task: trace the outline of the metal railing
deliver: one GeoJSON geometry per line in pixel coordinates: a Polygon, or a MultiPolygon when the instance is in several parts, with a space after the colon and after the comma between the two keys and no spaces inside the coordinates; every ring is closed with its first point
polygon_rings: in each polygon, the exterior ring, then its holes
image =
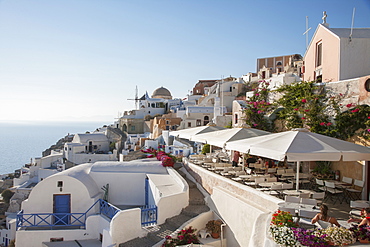
{"type": "Polygon", "coordinates": [[[86,228],[86,219],[90,210],[99,202],[99,213],[107,217],[111,220],[114,216],[114,215],[120,211],[120,209],[101,199],[99,199],[84,213],[48,213],[28,214],[24,214],[23,210],[17,213],[17,221],[16,225],[18,230],[23,227],[26,228],[37,228],[42,229],[49,228],[51,229],[63,227],[80,228],[86,228]]]}
{"type": "Polygon", "coordinates": [[[147,226],[152,224],[156,224],[157,222],[158,213],[157,212],[157,206],[155,205],[148,205],[141,207],[141,222],[142,226],[147,226]]]}

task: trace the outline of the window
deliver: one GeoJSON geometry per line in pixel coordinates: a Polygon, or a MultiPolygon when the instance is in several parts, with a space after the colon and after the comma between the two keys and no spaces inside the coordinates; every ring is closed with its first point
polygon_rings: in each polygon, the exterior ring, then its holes
{"type": "Polygon", "coordinates": [[[135,131],[135,126],[131,126],[131,131],[135,131]]]}
{"type": "Polygon", "coordinates": [[[370,92],[370,78],[366,80],[365,85],[365,90],[368,92],[370,92]]]}
{"type": "Polygon", "coordinates": [[[204,116],[204,125],[207,125],[209,122],[209,116],[204,116]]]}
{"type": "Polygon", "coordinates": [[[276,64],[277,66],[281,66],[282,64],[281,60],[280,62],[279,60],[276,64]]]}
{"type": "Polygon", "coordinates": [[[196,122],[196,126],[201,126],[201,119],[197,119],[196,122]]]}
{"type": "Polygon", "coordinates": [[[58,181],[57,183],[57,187],[63,187],[63,181],[58,181]]]}
{"type": "Polygon", "coordinates": [[[170,128],[171,127],[167,125],[166,128],[166,130],[169,130],[170,128]]]}
{"type": "Polygon", "coordinates": [[[238,124],[238,114],[235,114],[234,119],[234,123],[237,124],[238,124]]]}
{"type": "Polygon", "coordinates": [[[166,125],[170,124],[168,119],[167,121],[166,119],[166,125]]]}
{"type": "Polygon", "coordinates": [[[322,44],[323,43],[319,42],[316,47],[316,67],[318,67],[322,65],[322,44]]]}
{"type": "Polygon", "coordinates": [[[188,127],[191,127],[191,122],[188,122],[188,127]]]}

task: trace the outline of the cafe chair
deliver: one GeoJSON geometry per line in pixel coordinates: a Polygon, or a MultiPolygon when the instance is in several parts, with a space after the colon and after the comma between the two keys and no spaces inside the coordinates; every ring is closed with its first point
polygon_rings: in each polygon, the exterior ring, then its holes
{"type": "Polygon", "coordinates": [[[285,202],[298,203],[300,203],[300,198],[295,196],[287,196],[289,195],[285,196],[285,202]]]}
{"type": "Polygon", "coordinates": [[[317,206],[317,202],[316,199],[305,198],[301,198],[301,202],[299,203],[303,204],[317,206]]]}
{"type": "Polygon", "coordinates": [[[346,190],[348,197],[349,195],[350,200],[361,200],[362,191],[364,186],[364,181],[359,180],[355,179],[354,182],[353,187],[351,188],[347,188],[346,190]]]}
{"type": "Polygon", "coordinates": [[[300,209],[298,213],[299,221],[298,219],[298,223],[302,228],[302,224],[304,225],[308,225],[308,227],[312,227],[314,228],[316,227],[314,223],[313,225],[311,222],[312,218],[314,218],[316,216],[317,212],[313,211],[300,209]]]}
{"type": "Polygon", "coordinates": [[[314,192],[312,195],[312,199],[316,199],[318,205],[321,205],[325,197],[325,192],[314,192]]]}
{"type": "Polygon", "coordinates": [[[344,194],[342,190],[337,189],[334,182],[325,181],[325,188],[327,193],[327,197],[323,200],[325,201],[330,198],[332,200],[334,205],[338,199],[341,205],[342,203],[345,198],[344,199],[344,194]],[[335,198],[335,200],[332,199],[335,198]]]}

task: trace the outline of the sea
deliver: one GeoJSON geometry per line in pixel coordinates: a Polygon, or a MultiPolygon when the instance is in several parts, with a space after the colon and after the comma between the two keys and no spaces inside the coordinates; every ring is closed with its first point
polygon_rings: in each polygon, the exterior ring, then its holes
{"type": "Polygon", "coordinates": [[[42,157],[42,152],[62,138],[69,134],[84,133],[87,131],[91,132],[104,125],[108,125],[111,123],[93,122],[18,122],[14,123],[6,122],[0,122],[0,174],[7,174],[12,173],[26,164],[29,164],[31,160],[37,157],[42,157]]]}

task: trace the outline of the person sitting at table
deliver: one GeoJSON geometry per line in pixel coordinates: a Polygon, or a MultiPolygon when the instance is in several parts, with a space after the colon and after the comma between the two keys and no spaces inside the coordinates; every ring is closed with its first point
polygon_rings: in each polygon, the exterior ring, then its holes
{"type": "MultiPolygon", "coordinates": [[[[370,208],[363,208],[361,211],[361,216],[365,216],[365,218],[357,219],[359,218],[351,218],[346,222],[350,223],[353,222],[358,223],[362,223],[363,220],[366,219],[366,217],[370,218],[367,212],[370,212],[370,208]]],[[[367,223],[368,225],[370,220],[368,219],[367,219],[368,221],[369,222],[367,223]]],[[[365,222],[364,224],[366,224],[365,222]]]]}
{"type": "Polygon", "coordinates": [[[320,213],[316,214],[316,215],[311,221],[312,224],[314,224],[319,221],[319,220],[324,221],[336,226],[340,227],[340,225],[337,220],[337,219],[333,217],[329,217],[328,214],[328,207],[326,205],[322,204],[320,207],[320,213]]]}
{"type": "Polygon", "coordinates": [[[234,151],[234,157],[233,155],[232,165],[233,167],[237,167],[239,162],[239,158],[241,157],[241,153],[240,155],[239,151],[234,151]]]}
{"type": "Polygon", "coordinates": [[[358,226],[360,226],[365,225],[370,226],[370,208],[366,208],[365,211],[365,219],[364,217],[358,226]]]}
{"type": "MultiPolygon", "coordinates": [[[[257,161],[257,159],[252,156],[251,156],[247,158],[246,161],[248,168],[249,166],[249,164],[252,163],[256,163],[257,161]]],[[[253,168],[254,170],[254,167],[253,168]]]]}

